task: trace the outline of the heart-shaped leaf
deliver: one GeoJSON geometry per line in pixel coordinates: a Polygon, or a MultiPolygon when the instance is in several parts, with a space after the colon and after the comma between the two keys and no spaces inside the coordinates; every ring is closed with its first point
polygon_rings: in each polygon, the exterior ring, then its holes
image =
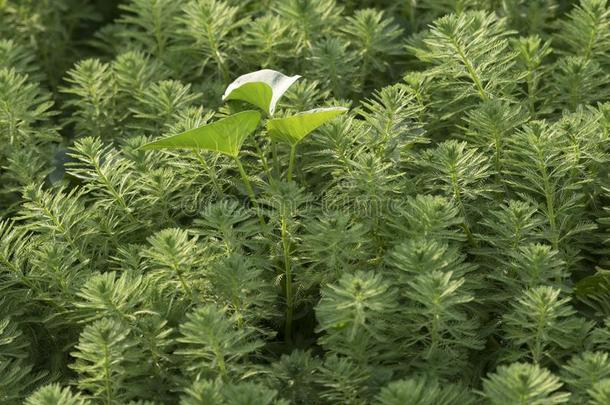
{"type": "Polygon", "coordinates": [[[329,107],[327,108],[320,108],[307,111],[291,116],[283,118],[272,119],[267,122],[267,129],[272,139],[281,142],[286,142],[292,145],[296,145],[307,135],[323,124],[337,116],[345,113],[349,110],[344,107],[329,107]]]}
{"type": "Polygon", "coordinates": [[[146,149],[201,149],[213,151],[236,157],[244,141],[256,128],[261,118],[261,114],[256,111],[244,111],[227,117],[214,122],[185,132],[148,143],[141,148],[146,149]]]}
{"type": "Polygon", "coordinates": [[[293,83],[301,77],[298,75],[290,77],[276,71],[268,69],[257,71],[243,75],[238,78],[228,86],[223,96],[222,100],[243,100],[260,108],[270,116],[274,114],[275,108],[277,103],[281,97],[293,83]]]}

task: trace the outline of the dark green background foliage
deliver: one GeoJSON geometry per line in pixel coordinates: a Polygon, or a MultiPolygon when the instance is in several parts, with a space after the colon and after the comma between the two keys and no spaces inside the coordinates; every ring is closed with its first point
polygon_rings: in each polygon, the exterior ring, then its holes
{"type": "Polygon", "coordinates": [[[605,0],[123,0],[0,0],[0,403],[53,404],[507,404],[610,404],[610,290],[608,250],[610,218],[610,4],[605,0]],[[283,181],[289,149],[269,142],[264,130],[247,140],[242,155],[265,225],[261,225],[233,160],[206,152],[144,151],[138,147],[160,136],[181,132],[243,109],[240,103],[220,104],[224,87],[238,76],[263,67],[303,76],[280,101],[279,115],[323,105],[347,105],[352,111],[318,129],[299,146],[294,182],[283,181]],[[295,321],[286,325],[285,260],[291,261],[295,321]]]}

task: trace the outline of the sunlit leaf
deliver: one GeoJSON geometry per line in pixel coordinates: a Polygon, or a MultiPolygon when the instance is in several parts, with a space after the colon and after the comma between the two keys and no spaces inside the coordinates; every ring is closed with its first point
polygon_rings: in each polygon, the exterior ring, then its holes
{"type": "Polygon", "coordinates": [[[256,128],[261,118],[261,114],[256,111],[244,111],[227,117],[206,125],[175,135],[146,144],[141,148],[148,149],[203,149],[222,153],[233,157],[237,156],[244,141],[256,128]]]}
{"type": "Polygon", "coordinates": [[[275,140],[281,142],[286,142],[294,145],[300,142],[303,138],[328,121],[348,111],[346,107],[328,107],[309,110],[295,115],[283,118],[272,119],[267,122],[267,129],[271,137],[275,140]]]}
{"type": "Polygon", "coordinates": [[[278,101],[281,97],[294,82],[301,77],[298,75],[290,77],[276,71],[268,69],[257,71],[243,75],[238,78],[228,86],[223,96],[223,100],[241,100],[252,104],[260,108],[270,116],[274,114],[275,108],[278,101]]]}

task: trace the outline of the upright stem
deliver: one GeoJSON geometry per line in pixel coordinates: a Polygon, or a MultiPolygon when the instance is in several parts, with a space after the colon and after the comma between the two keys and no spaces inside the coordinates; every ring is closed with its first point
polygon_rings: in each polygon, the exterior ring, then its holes
{"type": "MultiPolygon", "coordinates": [[[[497,187],[504,190],[505,197],[508,193],[508,189],[505,182],[502,181],[502,163],[501,159],[502,155],[502,133],[497,128],[494,132],[494,147],[495,151],[494,156],[495,169],[496,173],[495,178],[497,187]]],[[[497,197],[502,199],[502,196],[497,197]]]]}
{"type": "Polygon", "coordinates": [[[538,320],[536,332],[534,339],[534,343],[531,349],[532,353],[532,357],[535,363],[540,363],[538,362],[542,359],[543,345],[542,341],[542,337],[545,331],[546,320],[547,310],[547,306],[545,305],[542,315],[538,320]]]}
{"type": "Polygon", "coordinates": [[[104,359],[103,368],[105,388],[106,404],[110,405],[112,404],[111,387],[110,366],[108,345],[104,343],[104,359]]]}
{"type": "Polygon", "coordinates": [[[530,69],[527,76],[527,82],[528,102],[528,106],[530,114],[530,119],[535,119],[536,112],[535,109],[535,92],[536,88],[533,75],[533,71],[530,69]]]}
{"type": "Polygon", "coordinates": [[[174,269],[176,273],[182,287],[188,295],[192,302],[194,299],[193,293],[191,289],[186,282],[181,272],[177,267],[174,269]]]}
{"type": "Polygon", "coordinates": [[[403,13],[408,14],[408,18],[411,30],[414,31],[416,30],[416,8],[415,1],[414,2],[413,0],[405,2],[403,13]]]}
{"type": "Polygon", "coordinates": [[[164,39],[162,35],[162,19],[165,18],[161,14],[157,3],[153,8],[152,12],[154,20],[153,22],[154,28],[154,35],[156,40],[157,46],[157,54],[156,56],[160,59],[162,59],[164,53],[165,47],[164,39]]]}
{"type": "Polygon", "coordinates": [[[292,270],[290,256],[290,242],[288,238],[286,222],[284,217],[281,218],[281,234],[284,258],[285,283],[286,305],[285,338],[287,342],[290,342],[292,338],[292,326],[294,306],[293,299],[292,276],[292,270]]]}
{"type": "Polygon", "coordinates": [[[291,145],[290,153],[288,170],[287,177],[288,182],[292,181],[293,175],[293,170],[296,157],[296,145],[291,145]]]}
{"type": "Polygon", "coordinates": [[[199,161],[206,171],[212,182],[214,188],[218,195],[218,196],[223,197],[224,195],[222,189],[218,183],[216,178],[216,174],[212,169],[207,163],[206,161],[199,151],[198,152],[197,150],[196,155],[199,161]]]}
{"type": "Polygon", "coordinates": [[[476,248],[477,244],[471,232],[464,205],[461,197],[461,193],[459,185],[457,182],[457,175],[454,167],[452,171],[451,176],[454,197],[457,203],[459,209],[464,221],[462,225],[468,240],[471,245],[476,248]]]}
{"type": "Polygon", "coordinates": [[[189,297],[192,302],[194,302],[194,297],[192,289],[190,287],[186,281],[183,275],[183,273],[178,262],[174,261],[171,265],[171,267],[174,272],[178,278],[182,288],[189,297]]]}
{"type": "Polygon", "coordinates": [[[259,157],[263,166],[263,168],[268,178],[271,179],[272,177],[271,171],[268,164],[266,157],[259,145],[255,141],[255,147],[259,157]]]}
{"type": "Polygon", "coordinates": [[[478,93],[481,99],[485,101],[489,99],[485,92],[482,82],[479,76],[470,61],[466,56],[462,48],[461,44],[458,43],[454,37],[451,37],[451,41],[458,53],[470,76],[476,87],[478,93]]]}
{"type": "Polygon", "coordinates": [[[211,46],[212,50],[212,56],[218,68],[225,83],[229,84],[230,80],[230,76],[228,68],[224,59],[220,52],[216,39],[216,38],[209,24],[207,27],[207,36],[211,46]]]}
{"type": "Polygon", "coordinates": [[[279,177],[280,170],[278,158],[277,147],[277,143],[276,141],[272,141],[272,151],[273,167],[276,175],[279,177]]]}
{"type": "Polygon", "coordinates": [[[256,211],[259,221],[262,226],[266,225],[259,208],[252,186],[244,169],[242,165],[237,156],[235,155],[234,160],[237,166],[247,191],[249,197],[256,211]]]}
{"type": "Polygon", "coordinates": [[[559,230],[557,226],[555,208],[555,189],[551,183],[547,169],[544,163],[544,155],[542,150],[538,148],[538,168],[539,172],[542,176],[543,184],[543,190],[544,192],[548,218],[550,229],[550,240],[552,248],[559,251],[559,230]]]}

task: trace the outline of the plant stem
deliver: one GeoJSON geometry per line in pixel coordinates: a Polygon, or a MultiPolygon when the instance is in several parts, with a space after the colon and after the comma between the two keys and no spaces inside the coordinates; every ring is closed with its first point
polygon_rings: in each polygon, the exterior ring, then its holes
{"type": "Polygon", "coordinates": [[[481,100],[485,101],[489,99],[485,92],[482,82],[479,76],[470,61],[466,56],[462,47],[453,36],[450,39],[455,48],[459,55],[462,62],[466,68],[471,79],[474,83],[481,100]]]}
{"type": "Polygon", "coordinates": [[[538,154],[537,152],[538,161],[537,168],[543,180],[543,190],[545,199],[547,219],[549,221],[550,231],[550,239],[551,245],[554,250],[559,250],[559,231],[557,226],[555,208],[555,189],[551,183],[551,180],[545,164],[545,156],[542,149],[538,147],[538,154]]]}
{"type": "Polygon", "coordinates": [[[293,175],[293,170],[296,157],[296,145],[291,145],[290,153],[288,170],[287,177],[288,182],[292,181],[293,175]]]}
{"type": "Polygon", "coordinates": [[[192,302],[194,299],[194,297],[192,291],[186,282],[186,281],[183,276],[181,271],[176,270],[177,275],[179,280],[182,287],[187,293],[192,302]]]}
{"type": "Polygon", "coordinates": [[[271,179],[272,177],[271,171],[265,155],[260,147],[256,141],[254,144],[258,155],[261,161],[261,163],[266,174],[267,178],[271,179]]]}
{"type": "Polygon", "coordinates": [[[180,265],[177,261],[173,261],[172,266],[171,264],[172,269],[178,278],[179,281],[186,294],[188,295],[192,303],[193,301],[194,303],[194,296],[192,290],[184,278],[182,270],[180,269],[180,265]]]}
{"type": "Polygon", "coordinates": [[[527,76],[527,83],[528,103],[528,107],[531,119],[535,119],[536,114],[535,107],[535,92],[536,88],[532,70],[530,69],[527,76]]]}
{"type": "Polygon", "coordinates": [[[281,234],[284,258],[285,284],[286,306],[285,338],[287,342],[290,342],[292,338],[292,324],[294,307],[293,300],[292,277],[292,270],[290,256],[290,242],[288,238],[286,222],[284,217],[281,218],[281,234]]]}
{"type": "Polygon", "coordinates": [[[105,389],[106,405],[112,405],[111,386],[110,370],[109,353],[108,346],[105,341],[104,348],[104,360],[103,365],[104,381],[105,389]]]}
{"type": "Polygon", "coordinates": [[[234,160],[237,166],[247,191],[249,197],[256,211],[259,221],[262,226],[266,225],[259,208],[252,186],[244,169],[238,157],[235,155],[234,160]]]}
{"type": "Polygon", "coordinates": [[[469,242],[473,247],[477,247],[477,244],[471,232],[464,205],[461,197],[461,193],[459,185],[457,181],[457,175],[455,167],[452,167],[451,180],[453,191],[454,197],[464,221],[462,226],[469,242]]]}
{"type": "Polygon", "coordinates": [[[275,173],[279,178],[279,176],[280,170],[278,158],[277,149],[277,143],[276,141],[272,141],[272,153],[273,165],[275,173]]]}
{"type": "Polygon", "coordinates": [[[225,195],[224,194],[216,179],[216,174],[212,169],[207,163],[205,159],[201,154],[198,150],[197,150],[196,155],[199,161],[206,171],[212,182],[213,186],[217,193],[219,197],[223,197],[225,195]]]}
{"type": "Polygon", "coordinates": [[[211,25],[207,25],[207,36],[210,42],[212,52],[212,56],[223,79],[227,85],[230,81],[230,76],[228,68],[224,59],[220,52],[218,44],[210,26],[211,25]]]}

